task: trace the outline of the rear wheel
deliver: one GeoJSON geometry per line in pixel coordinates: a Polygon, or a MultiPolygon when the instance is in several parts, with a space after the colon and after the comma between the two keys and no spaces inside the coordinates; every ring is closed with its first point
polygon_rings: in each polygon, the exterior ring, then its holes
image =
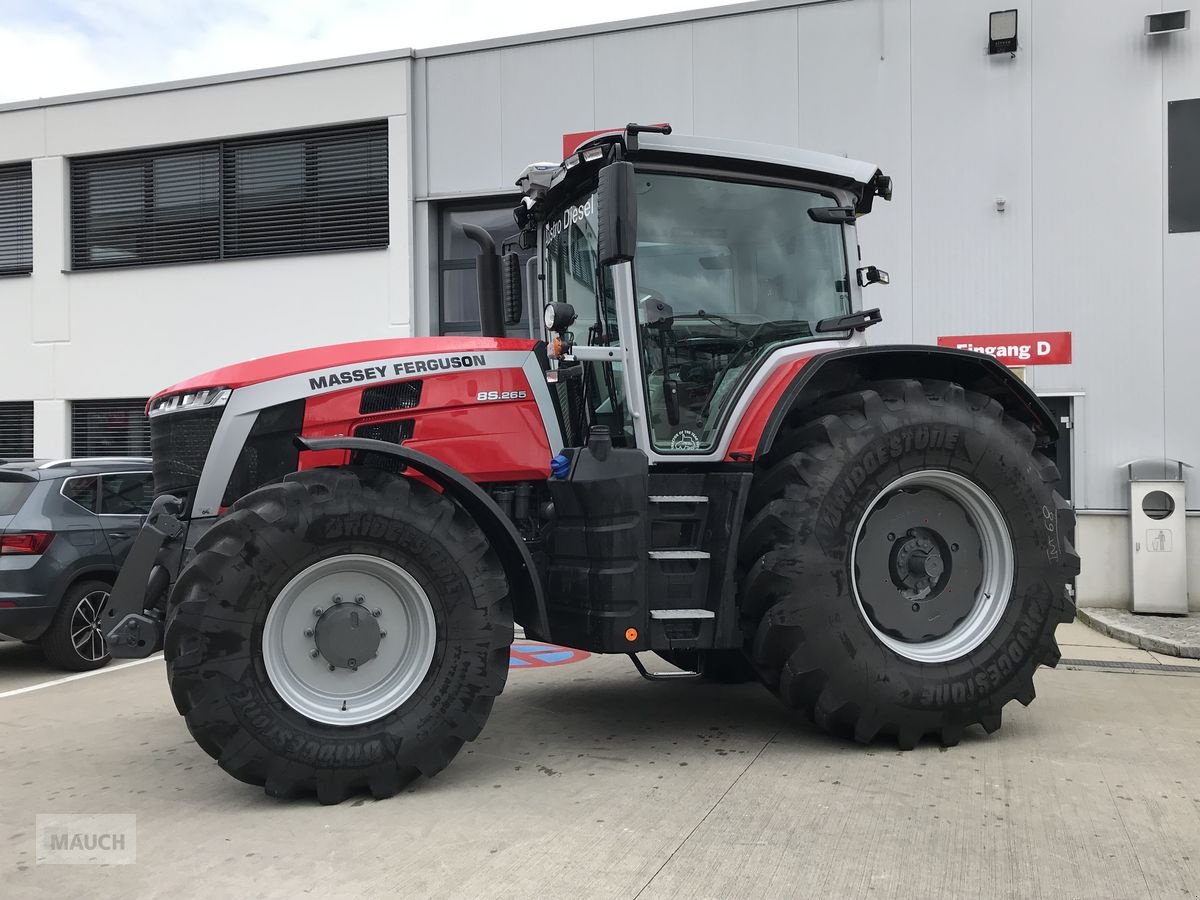
{"type": "Polygon", "coordinates": [[[38,642],[46,658],[57,667],[74,671],[88,671],[106,666],[111,660],[104,635],[102,616],[108,604],[111,587],[108,583],[96,580],[86,580],[75,583],[65,593],[51,625],[38,642]]]}
{"type": "Polygon", "coordinates": [[[419,775],[432,776],[446,766],[462,746],[479,734],[506,680],[513,625],[503,568],[476,525],[448,498],[413,480],[371,470],[326,469],[298,473],[246,496],[204,536],[173,592],[165,645],[172,695],[196,741],[231,774],[278,797],[314,792],[322,803],[335,803],[361,788],[378,797],[388,797],[419,775]]]}
{"type": "Polygon", "coordinates": [[[997,401],[943,381],[880,382],[828,402],[782,433],[756,477],[742,545],[743,607],[754,633],[750,656],[764,679],[788,705],[813,718],[822,728],[868,741],[881,733],[895,734],[902,748],[910,748],[927,733],[956,744],[964,728],[977,722],[990,732],[1001,726],[1001,708],[1013,698],[1027,705],[1034,698],[1033,673],[1039,664],[1054,666],[1060,658],[1053,631],[1075,613],[1064,586],[1080,569],[1072,545],[1074,513],[1055,491],[1058,469],[1036,450],[1032,431],[1006,415],[997,401]]]}

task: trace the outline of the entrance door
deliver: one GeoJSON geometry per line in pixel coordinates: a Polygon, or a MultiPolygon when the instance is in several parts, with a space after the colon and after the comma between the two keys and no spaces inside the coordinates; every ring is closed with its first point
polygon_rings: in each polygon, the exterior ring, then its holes
{"type": "Polygon", "coordinates": [[[1061,479],[1058,490],[1066,500],[1073,500],[1072,442],[1073,438],[1072,396],[1043,396],[1041,398],[1048,408],[1059,426],[1060,436],[1056,446],[1046,454],[1059,468],[1061,479]]]}

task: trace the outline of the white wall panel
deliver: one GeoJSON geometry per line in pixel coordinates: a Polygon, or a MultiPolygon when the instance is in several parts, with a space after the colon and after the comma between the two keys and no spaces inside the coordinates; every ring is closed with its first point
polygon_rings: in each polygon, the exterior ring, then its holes
{"type": "Polygon", "coordinates": [[[800,89],[797,56],[797,9],[699,22],[693,25],[693,59],[692,74],[694,87],[695,131],[702,135],[796,146],[798,139],[798,94],[800,89]]]}
{"type": "MultiPolygon", "coordinates": [[[[1200,356],[1197,352],[1197,341],[1200,336],[1200,291],[1197,286],[1200,269],[1200,232],[1168,234],[1164,217],[1164,322],[1163,375],[1164,381],[1165,455],[1188,461],[1193,467],[1188,476],[1188,509],[1200,509],[1200,418],[1196,391],[1200,388],[1200,356]]],[[[1158,39],[1163,62],[1164,170],[1163,192],[1167,191],[1170,177],[1165,144],[1166,104],[1172,101],[1200,98],[1200,59],[1194,31],[1158,39]]],[[[1194,556],[1191,569],[1196,586],[1191,593],[1193,604],[1200,604],[1200,545],[1190,544],[1194,556]]],[[[1200,160],[1176,160],[1176,165],[1200,165],[1200,160]]]]}
{"type": "Polygon", "coordinates": [[[503,125],[497,86],[501,84],[501,51],[490,51],[429,59],[426,64],[427,130],[424,136],[428,166],[428,190],[430,194],[492,191],[503,185],[502,145],[503,125]]]}
{"type": "Polygon", "coordinates": [[[595,37],[595,128],[619,127],[631,122],[668,122],[680,133],[695,133],[693,110],[694,87],[692,77],[692,24],[642,29],[595,37]]]}
{"type": "Polygon", "coordinates": [[[0,116],[0,164],[11,161],[23,161],[45,154],[45,119],[46,111],[42,108],[7,112],[0,116]]]}
{"type": "Polygon", "coordinates": [[[500,98],[503,124],[501,181],[496,188],[512,188],[517,177],[526,166],[533,162],[562,160],[562,133],[590,130],[594,127],[594,72],[593,39],[589,38],[529,45],[505,49],[501,53],[501,77],[500,98]]]}
{"type": "Polygon", "coordinates": [[[859,220],[858,229],[864,263],[878,265],[892,275],[889,287],[873,286],[862,293],[866,307],[880,306],[885,320],[868,333],[873,343],[912,341],[911,134],[908,4],[877,0],[815,5],[798,8],[798,144],[802,147],[874,162],[895,181],[893,201],[876,200],[871,214],[859,220]]]}
{"type": "Polygon", "coordinates": [[[928,343],[945,334],[1024,331],[1032,324],[1030,97],[1032,61],[1038,44],[1030,35],[1028,2],[1018,3],[1021,47],[1016,55],[987,56],[988,6],[960,0],[923,0],[912,5],[912,150],[914,339],[928,343]],[[996,210],[996,197],[1005,197],[1005,212],[996,210]]]}
{"type": "Polygon", "coordinates": [[[48,107],[45,111],[46,153],[50,155],[72,155],[346,122],[406,114],[408,102],[408,60],[404,59],[225,83],[48,107]]]}
{"type": "Polygon", "coordinates": [[[1036,4],[1033,17],[1036,86],[1032,97],[1032,135],[1035,161],[1033,226],[1035,329],[1074,332],[1074,365],[1041,368],[1036,374],[1039,390],[1079,389],[1087,392],[1087,417],[1075,435],[1082,463],[1075,479],[1080,504],[1094,508],[1124,508],[1126,501],[1118,465],[1130,459],[1164,453],[1163,305],[1163,114],[1160,45],[1141,34],[1146,5],[1140,0],[1064,0],[1036,4]]]}

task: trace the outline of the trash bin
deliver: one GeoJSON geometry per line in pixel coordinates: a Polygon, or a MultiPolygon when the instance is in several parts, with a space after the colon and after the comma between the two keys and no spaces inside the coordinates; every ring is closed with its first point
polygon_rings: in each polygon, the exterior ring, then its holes
{"type": "Polygon", "coordinates": [[[1186,505],[1184,469],[1188,464],[1174,459],[1146,458],[1124,464],[1128,474],[1129,489],[1132,608],[1134,613],[1187,615],[1188,610],[1186,527],[1186,505]]]}

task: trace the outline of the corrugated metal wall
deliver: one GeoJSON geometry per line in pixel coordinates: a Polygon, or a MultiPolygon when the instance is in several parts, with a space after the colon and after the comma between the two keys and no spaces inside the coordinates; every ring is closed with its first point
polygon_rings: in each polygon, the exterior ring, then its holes
{"type": "MultiPolygon", "coordinates": [[[[415,197],[481,194],[505,190],[528,161],[559,158],[562,133],[642,121],[670,121],[679,131],[797,145],[872,160],[896,178],[896,198],[861,223],[864,260],[890,269],[892,285],[869,298],[883,307],[887,320],[874,339],[931,342],[940,334],[1052,330],[1074,331],[1074,365],[1029,370],[1039,392],[1085,392],[1077,402],[1076,498],[1081,508],[1116,509],[1126,505],[1118,464],[1134,457],[1169,454],[1200,465],[1200,423],[1190,391],[1200,372],[1192,346],[1200,329],[1194,272],[1200,267],[1200,234],[1165,235],[1165,102],[1200,95],[1200,31],[1149,40],[1142,32],[1144,15],[1162,9],[1160,0],[1017,0],[1021,30],[1016,57],[986,55],[988,13],[998,5],[975,0],[840,0],[588,36],[418,59],[424,96],[417,101],[415,197]]],[[[1200,480],[1193,480],[1190,506],[1200,509],[1200,480]]]]}

